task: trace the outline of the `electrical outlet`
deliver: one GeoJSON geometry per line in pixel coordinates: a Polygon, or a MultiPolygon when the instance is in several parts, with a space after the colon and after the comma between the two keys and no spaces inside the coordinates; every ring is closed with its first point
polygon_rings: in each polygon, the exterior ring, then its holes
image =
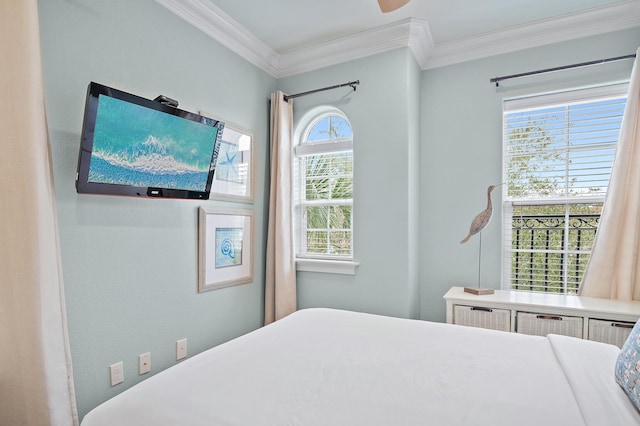
{"type": "Polygon", "coordinates": [[[139,361],[139,374],[141,375],[150,372],[151,368],[150,352],[148,352],[144,354],[140,354],[138,357],[139,361]]]}
{"type": "Polygon", "coordinates": [[[124,377],[123,364],[121,360],[120,362],[113,364],[109,367],[110,371],[110,378],[111,386],[114,386],[119,384],[123,382],[124,381],[124,377]]]}
{"type": "Polygon", "coordinates": [[[187,357],[187,340],[185,337],[184,339],[178,340],[176,343],[176,360],[179,360],[187,357]]]}

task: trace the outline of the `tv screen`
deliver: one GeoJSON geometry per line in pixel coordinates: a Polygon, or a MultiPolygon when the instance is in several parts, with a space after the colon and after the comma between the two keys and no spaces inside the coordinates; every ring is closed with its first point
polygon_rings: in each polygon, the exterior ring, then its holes
{"type": "Polygon", "coordinates": [[[90,82],[87,92],[76,181],[77,193],[170,198],[208,199],[210,192],[224,123],[201,115],[181,110],[166,103],[141,97],[96,83],[90,82]]]}

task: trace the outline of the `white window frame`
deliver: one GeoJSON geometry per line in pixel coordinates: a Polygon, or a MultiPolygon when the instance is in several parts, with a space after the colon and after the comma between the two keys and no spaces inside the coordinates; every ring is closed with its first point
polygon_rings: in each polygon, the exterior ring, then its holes
{"type": "MultiPolygon", "coordinates": [[[[564,197],[560,196],[533,198],[525,198],[509,197],[507,184],[508,183],[507,130],[503,120],[503,182],[502,195],[503,241],[502,246],[503,260],[502,289],[512,289],[512,273],[511,269],[512,259],[512,219],[514,206],[528,206],[558,204],[567,206],[573,204],[604,203],[606,196],[606,191],[598,194],[575,196],[571,196],[567,193],[564,197]]],[[[628,82],[608,85],[571,90],[512,99],[504,99],[503,106],[503,118],[510,112],[529,109],[541,109],[559,105],[575,104],[587,101],[598,101],[608,99],[624,97],[628,92],[628,82]]],[[[569,219],[567,212],[564,220],[565,234],[562,249],[555,252],[561,254],[565,260],[567,256],[579,253],[569,249],[568,241],[569,237],[569,219]]],[[[563,286],[565,294],[567,292],[568,262],[564,261],[563,286]]],[[[580,250],[580,254],[586,253],[580,250]]]]}
{"type": "Polygon", "coordinates": [[[337,153],[351,151],[353,161],[353,137],[349,138],[334,139],[330,141],[306,142],[310,132],[318,122],[330,116],[337,116],[342,118],[351,126],[349,119],[345,114],[335,108],[323,108],[320,113],[316,112],[301,123],[302,132],[297,132],[296,138],[298,142],[294,148],[293,162],[294,178],[294,189],[293,206],[295,226],[296,268],[299,271],[331,273],[353,275],[360,264],[353,259],[354,243],[353,208],[353,193],[351,200],[335,200],[327,202],[317,201],[308,202],[304,200],[305,177],[300,165],[300,156],[306,156],[319,154],[337,153]],[[301,250],[306,244],[306,228],[303,211],[306,206],[315,204],[320,205],[351,205],[351,255],[347,256],[324,254],[316,254],[306,253],[300,255],[301,250]]]}

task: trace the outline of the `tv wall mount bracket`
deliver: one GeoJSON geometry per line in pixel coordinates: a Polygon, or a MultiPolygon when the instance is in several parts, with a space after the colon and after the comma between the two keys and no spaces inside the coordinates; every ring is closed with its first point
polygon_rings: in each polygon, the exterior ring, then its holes
{"type": "Polygon", "coordinates": [[[164,95],[159,95],[153,100],[160,103],[162,103],[161,104],[176,108],[178,107],[178,101],[168,97],[164,95]]]}

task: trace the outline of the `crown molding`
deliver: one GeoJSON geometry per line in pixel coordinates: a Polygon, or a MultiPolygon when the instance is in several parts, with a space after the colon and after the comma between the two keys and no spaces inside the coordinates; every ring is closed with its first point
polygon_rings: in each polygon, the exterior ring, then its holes
{"type": "Polygon", "coordinates": [[[216,40],[229,49],[275,78],[281,78],[310,71],[403,47],[409,47],[420,67],[424,70],[541,46],[640,26],[640,0],[628,0],[579,13],[566,15],[451,42],[435,43],[427,22],[412,19],[408,19],[306,48],[282,54],[276,52],[241,25],[208,0],[154,0],[172,12],[216,40]]]}
{"type": "Polygon", "coordinates": [[[514,27],[477,36],[458,41],[436,44],[423,70],[464,62],[537,47],[631,28],[640,26],[640,1],[630,0],[612,5],[592,9],[587,11],[514,27]]]}
{"type": "Polygon", "coordinates": [[[413,20],[410,27],[409,46],[422,70],[427,69],[429,58],[436,46],[431,33],[428,23],[424,21],[413,20]]]}
{"type": "Polygon", "coordinates": [[[285,77],[369,56],[404,47],[410,47],[416,56],[426,57],[432,42],[430,31],[426,22],[410,19],[406,19],[392,24],[361,32],[311,47],[294,51],[281,55],[278,78],[285,77]]]}
{"type": "Polygon", "coordinates": [[[249,62],[260,68],[274,77],[278,77],[279,54],[272,49],[240,24],[225,13],[211,2],[206,0],[154,0],[170,11],[217,41],[249,62]]]}

